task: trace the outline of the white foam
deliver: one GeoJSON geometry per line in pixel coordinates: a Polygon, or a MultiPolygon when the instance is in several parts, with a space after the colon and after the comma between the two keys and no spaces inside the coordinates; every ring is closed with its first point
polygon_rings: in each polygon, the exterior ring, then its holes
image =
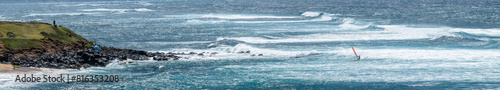
{"type": "MultiPolygon", "coordinates": [[[[117,60],[112,60],[114,61],[110,61],[112,62],[108,64],[103,68],[110,69],[123,69],[127,67],[127,65],[122,65],[118,64],[121,63],[117,60]]],[[[92,72],[96,73],[94,72],[100,72],[93,69],[92,68],[95,68],[97,67],[93,67],[91,68],[83,70],[87,72],[92,72]]],[[[139,62],[137,61],[132,60],[128,59],[123,61],[124,62],[139,62]]]]}
{"type": "Polygon", "coordinates": [[[180,19],[192,19],[199,18],[203,16],[202,14],[185,14],[183,15],[165,15],[163,16],[167,18],[180,19]]]}
{"type": "Polygon", "coordinates": [[[442,27],[444,28],[412,28],[402,25],[381,25],[377,27],[385,28],[385,31],[363,31],[343,32],[337,33],[317,34],[303,35],[286,37],[275,39],[269,39],[258,37],[220,37],[223,39],[230,39],[242,41],[249,43],[279,43],[300,42],[317,42],[340,41],[344,41],[367,40],[395,40],[418,39],[431,39],[436,37],[445,36],[455,36],[446,31],[450,28],[442,27]]]}
{"type": "Polygon", "coordinates": [[[119,12],[121,13],[135,11],[140,12],[153,11],[155,11],[150,9],[144,8],[128,9],[110,9],[102,8],[98,8],[96,9],[84,9],[80,11],[96,12],[106,11],[107,12],[119,12]]]}
{"type": "Polygon", "coordinates": [[[205,43],[209,43],[214,41],[186,41],[184,42],[127,42],[133,44],[141,43],[154,44],[159,45],[157,44],[162,45],[177,44],[190,44],[205,43]]]}
{"type": "Polygon", "coordinates": [[[61,6],[69,7],[80,6],[101,6],[105,4],[91,4],[83,3],[81,4],[72,4],[74,5],[66,4],[62,4],[58,6],[61,6]]]}
{"type": "Polygon", "coordinates": [[[34,16],[54,16],[67,15],[71,16],[82,15],[95,15],[99,13],[32,13],[28,15],[25,15],[25,17],[34,16]]]}
{"type": "Polygon", "coordinates": [[[245,20],[248,19],[304,19],[304,17],[302,16],[286,16],[266,15],[256,15],[236,14],[196,14],[176,15],[166,15],[164,16],[168,18],[181,19],[191,19],[187,21],[196,22],[202,22],[207,23],[206,21],[202,20],[198,20],[201,18],[210,18],[223,19],[221,20],[213,20],[208,22],[209,24],[213,21],[217,22],[215,23],[224,22],[243,23],[284,23],[303,22],[313,22],[330,21],[334,19],[336,19],[336,14],[326,14],[326,13],[322,15],[312,19],[304,20],[264,20],[260,21],[250,20],[245,20]]]}
{"type": "Polygon", "coordinates": [[[320,18],[316,18],[311,20],[303,20],[306,22],[320,21],[330,21],[334,19],[335,18],[331,15],[324,14],[326,15],[322,15],[320,18]]]}
{"type": "Polygon", "coordinates": [[[187,20],[187,23],[196,24],[214,24],[218,23],[227,22],[227,20],[187,20]]]}
{"type": "Polygon", "coordinates": [[[202,53],[200,52],[205,52],[203,56],[195,55],[178,55],[182,57],[187,57],[190,59],[180,59],[183,60],[214,60],[235,59],[255,59],[276,58],[288,58],[298,56],[303,56],[311,54],[319,53],[323,53],[314,50],[306,51],[285,51],[281,50],[265,49],[253,47],[249,45],[243,44],[239,44],[235,46],[228,46],[222,45],[215,48],[212,48],[207,50],[187,49],[176,49],[169,51],[158,51],[166,53],[169,52],[174,52],[178,53],[182,52],[186,53],[193,52],[202,53]],[[251,52],[249,53],[238,53],[242,51],[244,52],[249,51],[251,52]],[[219,54],[212,55],[210,54],[214,52],[216,52],[219,54]],[[257,55],[261,54],[264,56],[259,56],[257,55]],[[256,56],[251,56],[254,55],[256,56]]]}
{"type": "Polygon", "coordinates": [[[322,13],[320,12],[303,12],[305,13],[301,14],[302,16],[309,17],[316,17],[320,15],[322,13]]]}
{"type": "Polygon", "coordinates": [[[151,11],[156,11],[154,10],[153,10],[145,8],[139,8],[137,9],[133,9],[136,11],[142,12],[151,11]]]}
{"type": "Polygon", "coordinates": [[[154,5],[148,2],[139,2],[136,4],[147,6],[154,5]]]}
{"type": "Polygon", "coordinates": [[[304,21],[232,21],[235,23],[284,23],[299,22],[306,22],[304,21]]]}
{"type": "Polygon", "coordinates": [[[500,36],[500,28],[484,29],[472,29],[456,28],[452,28],[454,29],[450,29],[449,31],[456,32],[465,32],[471,34],[480,35],[495,36],[500,36]]]}
{"type": "Polygon", "coordinates": [[[232,22],[239,23],[286,23],[301,22],[317,22],[326,21],[330,21],[334,19],[334,17],[330,15],[323,15],[320,17],[308,20],[292,20],[276,21],[234,21],[232,22]]]}
{"type": "Polygon", "coordinates": [[[339,29],[352,30],[357,30],[366,28],[370,26],[372,24],[361,26],[351,24],[354,23],[354,19],[348,18],[346,19],[344,19],[344,23],[338,26],[339,27],[341,28],[339,29]]]}
{"type": "Polygon", "coordinates": [[[244,44],[237,44],[237,45],[231,48],[228,48],[226,51],[233,53],[237,53],[241,51],[252,51],[249,53],[254,54],[262,54],[267,56],[280,57],[285,57],[300,56],[307,55],[313,53],[317,53],[317,51],[285,51],[279,50],[265,49],[257,48],[244,44]]]}
{"type": "Polygon", "coordinates": [[[227,19],[257,19],[274,18],[299,18],[301,17],[291,16],[274,16],[258,15],[248,15],[232,14],[209,14],[201,16],[203,18],[210,18],[227,19]]]}

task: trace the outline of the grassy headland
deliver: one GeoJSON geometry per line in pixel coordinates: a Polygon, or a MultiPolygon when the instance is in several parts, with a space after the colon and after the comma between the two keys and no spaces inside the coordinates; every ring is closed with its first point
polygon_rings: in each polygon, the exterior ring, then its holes
{"type": "MultiPolygon", "coordinates": [[[[151,53],[144,51],[128,49],[121,49],[110,47],[101,47],[100,50],[92,50],[92,41],[88,41],[79,35],[64,27],[57,27],[47,23],[37,22],[12,22],[0,21],[0,63],[10,63],[11,65],[15,65],[19,67],[35,67],[58,68],[73,68],[78,69],[82,67],[100,66],[104,66],[108,64],[113,60],[125,60],[129,59],[138,60],[148,60],[148,58],[152,57],[156,60],[178,60],[180,57],[170,54],[168,55],[164,53],[151,53]]],[[[13,67],[3,67],[9,69],[13,67]]]]}
{"type": "Polygon", "coordinates": [[[0,21],[0,46],[1,50],[0,52],[4,52],[20,50],[29,49],[42,49],[46,48],[59,47],[55,45],[71,45],[84,43],[88,43],[88,41],[67,28],[63,27],[54,27],[53,25],[46,23],[33,21],[29,22],[16,22],[0,21]],[[58,43],[54,43],[55,40],[58,43]]]}

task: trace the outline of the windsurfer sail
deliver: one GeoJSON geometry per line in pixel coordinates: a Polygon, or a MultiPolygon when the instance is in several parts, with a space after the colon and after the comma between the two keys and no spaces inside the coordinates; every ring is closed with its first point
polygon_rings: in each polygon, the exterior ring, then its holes
{"type": "Polygon", "coordinates": [[[352,48],[353,52],[355,53],[357,61],[358,60],[360,60],[360,56],[357,55],[353,47],[352,48]]]}

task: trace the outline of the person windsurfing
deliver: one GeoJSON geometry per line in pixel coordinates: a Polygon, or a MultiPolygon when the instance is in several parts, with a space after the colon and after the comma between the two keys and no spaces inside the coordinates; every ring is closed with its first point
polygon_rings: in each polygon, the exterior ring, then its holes
{"type": "Polygon", "coordinates": [[[355,53],[357,61],[358,60],[360,60],[360,56],[357,55],[353,47],[352,48],[353,52],[355,53]]]}

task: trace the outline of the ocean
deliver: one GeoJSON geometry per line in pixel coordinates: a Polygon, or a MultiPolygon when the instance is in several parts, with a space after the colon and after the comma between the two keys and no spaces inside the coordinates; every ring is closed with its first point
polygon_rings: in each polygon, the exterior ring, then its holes
{"type": "MultiPolygon", "coordinates": [[[[67,27],[88,40],[95,40],[99,45],[130,49],[145,50],[151,52],[168,52],[179,53],[200,52],[219,53],[211,56],[185,55],[183,59],[176,61],[135,61],[139,65],[119,65],[113,62],[105,67],[96,67],[79,70],[65,70],[57,74],[86,75],[120,75],[120,82],[76,82],[54,83],[24,83],[14,82],[14,76],[9,74],[0,79],[0,89],[145,89],[313,89],[500,89],[500,2],[496,0],[209,0],[71,0],[0,0],[0,21],[38,21],[51,23],[54,19],[58,25],[67,27]],[[362,59],[356,60],[352,47],[362,59]]],[[[47,73],[33,73],[41,76],[47,73]]]]}

